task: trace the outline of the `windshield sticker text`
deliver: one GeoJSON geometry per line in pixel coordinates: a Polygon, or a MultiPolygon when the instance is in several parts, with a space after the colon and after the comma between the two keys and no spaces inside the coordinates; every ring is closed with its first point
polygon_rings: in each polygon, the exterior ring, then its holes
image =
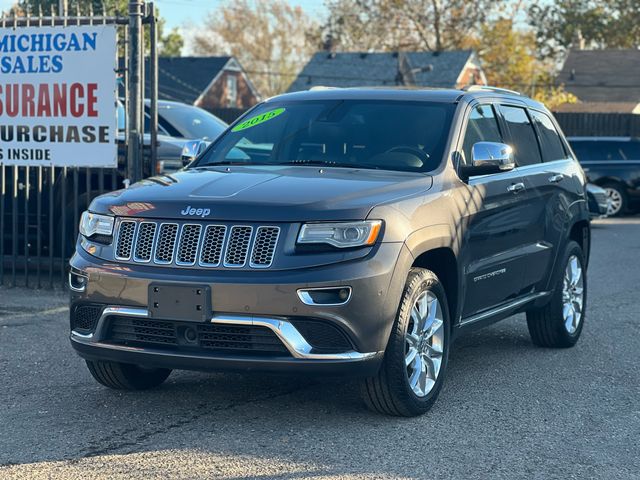
{"type": "Polygon", "coordinates": [[[273,110],[272,110],[253,117],[235,126],[232,130],[232,132],[235,132],[247,129],[265,122],[274,118],[278,116],[284,112],[286,108],[278,108],[273,110]]]}

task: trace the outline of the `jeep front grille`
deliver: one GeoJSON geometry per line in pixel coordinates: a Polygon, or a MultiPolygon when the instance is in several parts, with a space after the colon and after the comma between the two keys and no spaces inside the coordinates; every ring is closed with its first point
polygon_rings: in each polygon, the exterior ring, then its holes
{"type": "Polygon", "coordinates": [[[117,229],[117,238],[115,248],[115,259],[136,263],[148,263],[186,267],[194,266],[207,267],[243,268],[248,267],[254,269],[269,268],[273,263],[281,229],[275,226],[226,225],[214,224],[143,221],[125,219],[119,222],[117,229]]]}

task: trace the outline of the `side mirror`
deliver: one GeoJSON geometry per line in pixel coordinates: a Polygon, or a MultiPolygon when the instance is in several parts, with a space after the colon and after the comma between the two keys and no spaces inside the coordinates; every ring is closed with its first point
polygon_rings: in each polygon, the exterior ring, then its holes
{"type": "Polygon", "coordinates": [[[505,144],[494,142],[476,142],[472,148],[472,154],[471,165],[463,166],[461,170],[466,178],[473,175],[482,175],[502,172],[512,170],[515,166],[512,147],[505,144]]]}
{"type": "Polygon", "coordinates": [[[185,142],[181,156],[182,163],[183,167],[187,165],[197,158],[197,157],[206,147],[206,142],[201,140],[193,140],[185,142]]]}

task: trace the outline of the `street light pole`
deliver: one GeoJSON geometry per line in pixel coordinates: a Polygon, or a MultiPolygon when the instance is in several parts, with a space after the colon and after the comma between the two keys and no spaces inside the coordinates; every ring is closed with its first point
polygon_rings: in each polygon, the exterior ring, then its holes
{"type": "Polygon", "coordinates": [[[142,83],[142,21],[144,0],[129,0],[129,36],[130,40],[129,57],[128,93],[129,97],[128,105],[129,109],[128,113],[129,131],[127,158],[127,175],[130,183],[134,183],[142,179],[142,150],[143,146],[142,129],[142,104],[143,100],[142,83]]]}

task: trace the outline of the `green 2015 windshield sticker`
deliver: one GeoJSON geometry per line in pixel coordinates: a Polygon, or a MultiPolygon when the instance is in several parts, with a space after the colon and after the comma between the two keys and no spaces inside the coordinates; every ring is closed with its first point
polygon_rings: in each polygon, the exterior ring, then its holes
{"type": "Polygon", "coordinates": [[[278,116],[284,112],[286,108],[278,108],[253,117],[235,126],[232,130],[232,132],[236,132],[250,128],[265,122],[274,118],[278,116]]]}

